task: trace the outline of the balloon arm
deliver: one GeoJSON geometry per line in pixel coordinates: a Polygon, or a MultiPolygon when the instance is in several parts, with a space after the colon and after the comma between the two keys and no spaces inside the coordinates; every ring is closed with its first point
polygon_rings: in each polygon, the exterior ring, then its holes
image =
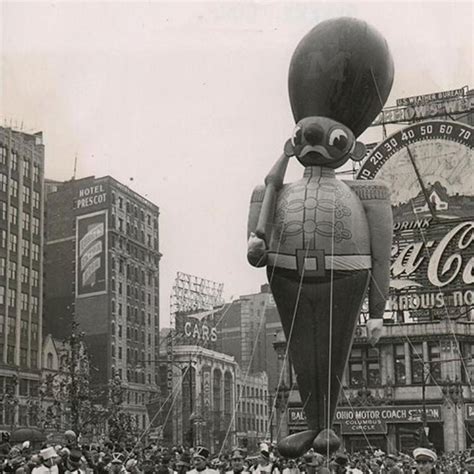
{"type": "Polygon", "coordinates": [[[354,181],[346,181],[357,194],[363,205],[367,219],[370,233],[371,260],[372,264],[371,277],[369,289],[369,312],[370,318],[377,319],[381,319],[383,316],[388,296],[390,279],[390,259],[391,255],[393,220],[389,192],[385,185],[379,181],[374,180],[369,182],[356,180],[354,181]]]}
{"type": "Polygon", "coordinates": [[[283,186],[283,182],[288,164],[289,158],[285,152],[274,165],[265,179],[265,192],[255,232],[256,236],[264,240],[267,244],[267,231],[268,225],[273,219],[276,200],[279,191],[283,186]]]}

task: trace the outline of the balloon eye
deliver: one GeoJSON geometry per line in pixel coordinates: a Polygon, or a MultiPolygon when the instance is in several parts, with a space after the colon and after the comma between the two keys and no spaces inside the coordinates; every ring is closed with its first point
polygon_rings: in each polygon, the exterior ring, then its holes
{"type": "Polygon", "coordinates": [[[300,126],[297,126],[294,130],[291,140],[292,145],[295,146],[300,145],[302,141],[302,130],[300,126]]]}
{"type": "Polygon", "coordinates": [[[340,129],[335,129],[330,133],[329,140],[329,145],[334,147],[341,151],[343,151],[346,147],[348,143],[348,136],[346,132],[344,130],[340,129]]]}

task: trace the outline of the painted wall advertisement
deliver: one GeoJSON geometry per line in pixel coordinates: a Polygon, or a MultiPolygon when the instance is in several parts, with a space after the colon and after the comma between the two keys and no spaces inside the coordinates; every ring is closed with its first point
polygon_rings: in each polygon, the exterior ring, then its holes
{"type": "MultiPolygon", "coordinates": [[[[340,424],[341,430],[341,434],[386,434],[388,429],[387,425],[390,423],[421,423],[424,411],[422,406],[379,406],[375,407],[337,408],[333,423],[340,424]]],[[[288,408],[289,425],[294,428],[302,425],[306,426],[305,414],[301,408],[288,408]]],[[[426,417],[429,422],[442,422],[441,406],[437,405],[426,406],[426,417]]]]}
{"type": "Polygon", "coordinates": [[[76,297],[84,297],[101,294],[107,291],[107,211],[102,211],[77,217],[76,226],[76,297]]]}

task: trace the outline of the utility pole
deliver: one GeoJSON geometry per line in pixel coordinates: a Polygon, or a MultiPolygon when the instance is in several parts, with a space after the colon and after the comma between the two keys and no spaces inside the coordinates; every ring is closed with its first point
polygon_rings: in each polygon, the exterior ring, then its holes
{"type": "Polygon", "coordinates": [[[71,380],[70,393],[71,419],[73,431],[78,435],[80,432],[80,422],[78,390],[78,386],[76,370],[77,366],[78,354],[77,355],[78,336],[76,332],[78,324],[74,320],[72,323],[72,332],[69,340],[71,349],[70,364],[70,376],[71,380]]]}

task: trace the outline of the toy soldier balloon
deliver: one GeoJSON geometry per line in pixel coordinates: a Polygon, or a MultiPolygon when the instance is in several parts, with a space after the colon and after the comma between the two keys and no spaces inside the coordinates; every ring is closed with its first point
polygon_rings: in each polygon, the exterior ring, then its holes
{"type": "Polygon", "coordinates": [[[292,109],[297,124],[292,136],[284,145],[284,152],[265,179],[265,185],[255,188],[251,200],[248,227],[248,260],[255,267],[266,266],[268,279],[282,321],[309,429],[283,439],[278,446],[280,452],[287,457],[299,457],[313,445],[315,451],[324,453],[337,449],[339,442],[331,427],[343,375],[361,307],[368,290],[370,319],[367,323],[369,341],[374,344],[380,337],[383,313],[388,292],[390,255],[392,238],[392,216],[388,191],[383,183],[375,181],[344,181],[336,178],[335,171],[349,160],[361,160],[365,154],[365,146],[356,139],[370,124],[381,110],[389,94],[393,80],[393,62],[384,38],[364,21],[348,18],[338,18],[320,23],[303,38],[292,57],[289,73],[289,92],[292,109]],[[282,184],[290,157],[295,157],[304,167],[303,177],[295,183],[282,184]]]}

